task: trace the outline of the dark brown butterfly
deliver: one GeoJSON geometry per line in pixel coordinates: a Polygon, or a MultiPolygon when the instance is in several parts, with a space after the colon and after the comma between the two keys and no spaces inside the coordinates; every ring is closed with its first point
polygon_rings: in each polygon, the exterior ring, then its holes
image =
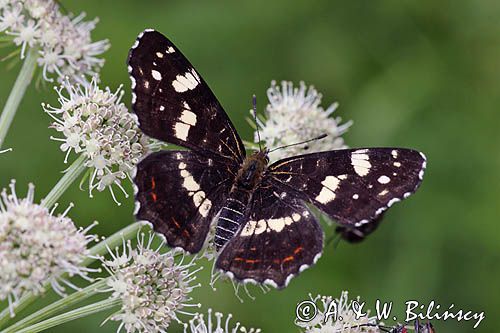
{"type": "Polygon", "coordinates": [[[164,235],[169,246],[181,248],[191,253],[200,252],[212,224],[217,226],[214,242],[218,251],[215,268],[240,281],[268,284],[280,288],[286,286],[292,277],[315,263],[321,254],[323,245],[323,232],[317,220],[307,207],[307,203],[313,204],[341,224],[350,227],[368,225],[390,206],[413,193],[421,182],[425,166],[425,156],[417,151],[399,148],[372,148],[337,150],[290,157],[268,165],[267,149],[248,155],[233,125],[209,87],[175,45],[160,33],[152,30],[147,30],[140,34],[129,55],[128,62],[133,92],[132,107],[138,118],[140,128],[148,136],[189,149],[153,153],[139,163],[134,181],[137,187],[137,218],[151,223],[157,233],[164,235]]]}

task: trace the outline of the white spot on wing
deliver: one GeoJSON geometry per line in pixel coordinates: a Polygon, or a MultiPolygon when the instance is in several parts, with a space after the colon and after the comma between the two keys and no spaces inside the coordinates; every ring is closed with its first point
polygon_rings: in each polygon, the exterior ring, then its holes
{"type": "Polygon", "coordinates": [[[180,120],[181,121],[192,126],[193,126],[196,124],[197,120],[196,114],[192,112],[187,110],[183,110],[181,115],[180,120]]]}
{"type": "Polygon", "coordinates": [[[378,178],[378,182],[381,184],[386,184],[390,182],[390,178],[384,175],[383,175],[378,178]]]}
{"type": "Polygon", "coordinates": [[[182,170],[181,172],[181,176],[186,177],[184,178],[183,187],[190,192],[194,192],[200,190],[200,188],[199,184],[195,181],[193,176],[187,171],[186,170],[182,170]]]}
{"type": "Polygon", "coordinates": [[[179,139],[185,141],[187,140],[188,133],[191,126],[187,124],[181,122],[177,122],[174,126],[174,136],[179,139]]]}
{"type": "Polygon", "coordinates": [[[351,197],[356,200],[359,198],[359,195],[357,194],[355,194],[351,197]]]}
{"type": "Polygon", "coordinates": [[[175,52],[175,49],[171,46],[167,48],[166,53],[170,54],[175,52]]]}
{"type": "Polygon", "coordinates": [[[315,199],[317,201],[323,204],[328,204],[326,203],[330,202],[335,199],[336,196],[335,193],[330,190],[326,187],[323,187],[319,194],[318,195],[315,199]]]}
{"type": "Polygon", "coordinates": [[[203,216],[203,217],[207,217],[212,205],[211,201],[207,198],[205,192],[201,190],[200,185],[196,182],[194,178],[190,172],[186,170],[186,166],[187,166],[184,162],[180,162],[178,166],[180,170],[180,174],[183,179],[183,183],[182,185],[189,193],[189,195],[192,199],[194,204],[198,209],[199,214],[203,216]]]}
{"type": "Polygon", "coordinates": [[[156,56],[159,58],[163,58],[164,54],[163,56],[163,53],[159,52],[156,52],[156,56]]]}
{"type": "Polygon", "coordinates": [[[158,81],[159,81],[163,78],[162,77],[161,73],[156,70],[152,70],[151,73],[154,79],[158,81]]]}
{"type": "Polygon", "coordinates": [[[335,192],[337,189],[341,181],[341,176],[343,180],[344,179],[346,178],[346,175],[342,175],[338,177],[332,176],[327,176],[321,183],[323,186],[319,194],[315,199],[317,201],[323,204],[328,204],[326,203],[330,202],[335,199],[336,195],[335,192]]]}
{"type": "Polygon", "coordinates": [[[240,235],[241,236],[250,236],[254,234],[258,235],[266,231],[266,224],[265,220],[260,220],[258,221],[248,221],[245,225],[240,235]]]}
{"type": "Polygon", "coordinates": [[[284,218],[280,218],[278,219],[272,219],[268,220],[267,224],[269,229],[278,232],[280,232],[284,229],[285,225],[285,220],[284,218]]]}
{"type": "Polygon", "coordinates": [[[369,155],[368,155],[364,153],[368,150],[364,149],[362,150],[358,150],[354,151],[351,155],[351,163],[354,168],[355,172],[360,176],[366,176],[369,172],[371,167],[371,163],[369,161],[369,155]]]}
{"type": "Polygon", "coordinates": [[[194,89],[199,83],[199,77],[195,70],[191,68],[191,70],[187,72],[183,75],[177,75],[175,80],[172,82],[172,86],[173,86],[176,92],[185,92],[185,91],[194,89]]]}

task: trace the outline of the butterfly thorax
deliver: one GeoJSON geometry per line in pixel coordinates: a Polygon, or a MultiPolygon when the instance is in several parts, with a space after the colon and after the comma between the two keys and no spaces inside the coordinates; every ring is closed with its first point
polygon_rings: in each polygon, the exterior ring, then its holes
{"type": "Polygon", "coordinates": [[[239,169],[233,189],[236,187],[241,187],[247,190],[253,190],[258,186],[267,167],[268,159],[266,151],[259,151],[244,159],[241,168],[239,169]]]}

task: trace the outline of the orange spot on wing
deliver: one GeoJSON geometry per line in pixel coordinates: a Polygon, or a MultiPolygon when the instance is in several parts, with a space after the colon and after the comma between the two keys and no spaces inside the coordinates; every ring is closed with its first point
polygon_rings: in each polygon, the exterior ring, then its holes
{"type": "Polygon", "coordinates": [[[153,190],[155,189],[156,185],[155,179],[153,176],[151,179],[151,186],[153,190]]]}
{"type": "Polygon", "coordinates": [[[189,238],[190,236],[189,232],[185,229],[184,228],[183,233],[184,235],[189,238]]]}
{"type": "Polygon", "coordinates": [[[303,247],[300,246],[298,247],[294,250],[294,254],[297,254],[303,250],[303,247]]]}
{"type": "Polygon", "coordinates": [[[293,261],[294,260],[294,256],[289,256],[283,259],[283,263],[290,261],[293,261]]]}
{"type": "Polygon", "coordinates": [[[244,262],[249,264],[253,264],[261,262],[261,260],[259,259],[245,259],[241,257],[236,257],[235,256],[234,261],[238,261],[239,262],[244,261],[244,262]]]}
{"type": "Polygon", "coordinates": [[[157,200],[157,196],[155,192],[153,192],[152,191],[151,196],[154,202],[158,201],[157,200]]]}
{"type": "Polygon", "coordinates": [[[262,261],[258,259],[253,260],[249,259],[248,259],[244,261],[247,263],[252,264],[254,264],[262,261]]]}
{"type": "Polygon", "coordinates": [[[179,223],[175,220],[176,219],[172,217],[172,220],[175,226],[180,229],[181,227],[179,223]]]}

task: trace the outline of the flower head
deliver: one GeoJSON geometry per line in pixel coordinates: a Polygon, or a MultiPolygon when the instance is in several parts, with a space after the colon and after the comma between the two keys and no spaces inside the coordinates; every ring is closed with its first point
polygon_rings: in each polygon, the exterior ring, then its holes
{"type": "Polygon", "coordinates": [[[54,0],[1,0],[0,5],[0,31],[5,31],[8,36],[12,36],[12,42],[17,46],[21,46],[21,59],[25,55],[26,49],[36,47],[38,51],[38,63],[42,70],[44,80],[52,81],[51,76],[56,75],[61,82],[66,76],[79,82],[83,75],[95,75],[105,61],[97,57],[109,48],[109,44],[107,40],[92,42],[91,32],[95,27],[97,20],[89,21],[83,21],[85,14],[77,16],[62,14],[58,2],[54,0]]]}
{"type": "MultiPolygon", "coordinates": [[[[366,315],[358,318],[352,307],[353,301],[348,301],[348,291],[343,291],[338,299],[334,299],[331,297],[327,297],[319,295],[315,297],[310,296],[311,300],[315,303],[321,302],[323,310],[319,310],[315,318],[309,323],[295,322],[299,326],[306,327],[305,333],[377,333],[382,332],[375,316],[369,317],[369,310],[366,315]],[[330,316],[331,312],[329,310],[331,302],[336,302],[337,307],[336,316],[330,316]]],[[[359,296],[356,300],[359,302],[359,296]]]]}
{"type": "Polygon", "coordinates": [[[203,314],[197,314],[194,318],[189,321],[189,324],[184,324],[184,333],[235,333],[239,332],[244,333],[258,333],[262,330],[251,328],[247,329],[238,322],[235,326],[230,325],[229,323],[233,315],[229,314],[226,318],[224,325],[223,322],[223,314],[218,312],[215,313],[215,325],[212,316],[212,311],[210,308],[208,311],[208,318],[206,322],[203,314]]]}
{"type": "MultiPolygon", "coordinates": [[[[344,142],[341,136],[350,126],[351,122],[340,125],[341,119],[329,117],[337,107],[336,103],[324,110],[320,105],[322,96],[311,85],[308,89],[302,81],[299,86],[294,88],[292,82],[283,81],[280,88],[274,80],[267,92],[269,103],[266,109],[264,120],[258,119],[257,121],[260,128],[260,136],[266,147],[270,149],[302,142],[327,134],[326,138],[309,142],[306,144],[280,149],[270,153],[271,160],[276,160],[290,156],[306,153],[345,148],[344,142]]],[[[255,142],[258,142],[258,135],[256,131],[255,136],[255,142]]]]}
{"type": "Polygon", "coordinates": [[[28,291],[36,293],[43,292],[45,283],[50,283],[57,292],[62,293],[65,289],[58,281],[67,282],[60,277],[64,272],[71,276],[76,275],[87,278],[87,274],[90,270],[82,266],[82,262],[89,255],[87,244],[96,238],[95,236],[86,234],[90,228],[84,229],[77,229],[72,220],[66,216],[69,208],[62,214],[57,216],[46,208],[33,202],[34,194],[34,186],[30,184],[26,198],[22,199],[17,197],[15,190],[15,181],[10,184],[10,195],[5,189],[1,192],[0,207],[0,300],[8,299],[11,309],[19,297],[28,291]]]}
{"type": "Polygon", "coordinates": [[[189,307],[199,307],[199,304],[190,304],[191,299],[189,295],[192,290],[200,285],[191,284],[197,278],[193,275],[202,268],[191,271],[189,269],[194,265],[192,261],[186,264],[183,256],[179,263],[175,259],[179,253],[175,250],[160,254],[159,250],[164,244],[163,240],[155,250],[151,248],[154,238],[151,233],[148,240],[141,234],[136,248],[132,248],[131,242],[124,242],[121,254],[118,248],[114,252],[109,250],[112,257],[109,261],[103,259],[103,263],[111,275],[109,279],[107,291],[111,291],[113,297],[121,300],[121,308],[119,312],[110,316],[111,320],[121,322],[118,331],[125,327],[127,333],[142,332],[164,332],[173,320],[179,322],[177,314],[190,314],[184,310],[189,307]]]}
{"type": "Polygon", "coordinates": [[[43,108],[54,120],[51,127],[62,134],[62,138],[51,138],[61,142],[60,149],[66,153],[65,164],[71,151],[85,156],[86,160],[85,165],[90,168],[89,185],[89,193],[91,197],[94,189],[100,191],[109,188],[115,201],[116,201],[112,186],[116,185],[128,196],[121,185],[121,181],[130,176],[131,172],[139,161],[150,149],[149,140],[137,127],[135,116],[128,112],[127,108],[121,101],[123,93],[120,86],[114,94],[108,87],[102,90],[98,87],[96,78],[91,81],[73,85],[68,81],[64,81],[61,87],[56,89],[59,95],[59,108],[43,104],[43,108]]]}

